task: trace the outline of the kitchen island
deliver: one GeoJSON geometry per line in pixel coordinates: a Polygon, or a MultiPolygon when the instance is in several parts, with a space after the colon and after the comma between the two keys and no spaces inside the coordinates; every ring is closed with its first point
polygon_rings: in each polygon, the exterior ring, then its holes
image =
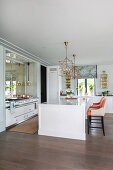
{"type": "Polygon", "coordinates": [[[74,139],[85,140],[86,139],[85,124],[85,110],[87,102],[87,100],[77,99],[70,100],[64,99],[59,99],[55,101],[49,101],[46,103],[39,104],[39,129],[38,134],[41,135],[58,137],[74,139]]]}

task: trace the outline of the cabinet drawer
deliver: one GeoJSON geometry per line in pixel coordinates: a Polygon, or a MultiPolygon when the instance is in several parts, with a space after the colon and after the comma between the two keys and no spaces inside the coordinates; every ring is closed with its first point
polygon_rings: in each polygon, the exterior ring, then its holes
{"type": "Polygon", "coordinates": [[[20,115],[24,114],[24,108],[22,107],[17,107],[16,109],[15,107],[15,112],[14,117],[20,116],[20,115]]]}
{"type": "Polygon", "coordinates": [[[29,104],[31,105],[24,106],[24,113],[32,112],[34,109],[34,104],[29,104]]]}
{"type": "Polygon", "coordinates": [[[19,123],[25,120],[26,118],[27,120],[27,114],[25,114],[18,117],[15,117],[15,119],[13,123],[19,123]]]}
{"type": "Polygon", "coordinates": [[[32,111],[31,116],[34,116],[35,114],[35,112],[33,112],[32,111]]]}

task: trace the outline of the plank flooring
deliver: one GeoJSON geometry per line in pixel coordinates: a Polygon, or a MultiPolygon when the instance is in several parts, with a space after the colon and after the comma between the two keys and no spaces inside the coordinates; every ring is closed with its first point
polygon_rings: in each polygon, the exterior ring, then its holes
{"type": "Polygon", "coordinates": [[[74,140],[59,138],[42,136],[38,136],[37,134],[33,135],[21,133],[11,132],[4,132],[0,134],[0,170],[57,170],[55,169],[63,170],[67,169],[68,170],[109,170],[113,170],[113,118],[105,118],[105,126],[106,134],[105,138],[102,134],[102,131],[98,129],[92,130],[88,136],[87,134],[87,139],[86,141],[74,140]]]}

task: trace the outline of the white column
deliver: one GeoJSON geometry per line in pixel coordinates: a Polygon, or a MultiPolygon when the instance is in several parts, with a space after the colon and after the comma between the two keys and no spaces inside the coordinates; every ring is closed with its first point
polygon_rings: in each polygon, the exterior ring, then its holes
{"type": "Polygon", "coordinates": [[[5,52],[3,46],[0,46],[0,132],[4,131],[5,129],[5,116],[6,118],[5,111],[5,52]]]}
{"type": "Polygon", "coordinates": [[[59,79],[59,69],[58,71],[59,67],[57,66],[48,66],[47,69],[47,101],[52,100],[58,100],[58,99],[60,95],[60,89],[61,91],[60,87],[60,83],[61,83],[59,79]]]}

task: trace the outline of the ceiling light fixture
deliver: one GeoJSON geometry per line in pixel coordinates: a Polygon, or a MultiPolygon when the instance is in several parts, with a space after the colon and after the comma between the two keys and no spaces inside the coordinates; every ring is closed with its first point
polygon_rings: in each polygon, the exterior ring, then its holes
{"type": "Polygon", "coordinates": [[[76,56],[74,53],[73,56],[74,61],[70,60],[68,57],[67,50],[68,42],[66,42],[68,41],[64,42],[66,50],[66,56],[64,60],[60,61],[59,60],[59,64],[60,68],[59,67],[60,71],[60,76],[67,78],[67,77],[71,79],[73,79],[77,78],[77,74],[75,72],[75,62],[76,56]]]}
{"type": "MultiPolygon", "coordinates": [[[[22,82],[18,80],[17,82],[17,86],[22,86],[22,82]]],[[[19,66],[20,67],[20,63],[18,64],[19,66]]],[[[20,70],[20,68],[18,69],[20,70]]]]}
{"type": "Polygon", "coordinates": [[[28,75],[27,86],[31,86],[31,82],[29,80],[29,67],[30,63],[28,61],[28,75]]]}
{"type": "Polygon", "coordinates": [[[18,81],[17,84],[17,86],[22,86],[22,82],[18,81]]]}

